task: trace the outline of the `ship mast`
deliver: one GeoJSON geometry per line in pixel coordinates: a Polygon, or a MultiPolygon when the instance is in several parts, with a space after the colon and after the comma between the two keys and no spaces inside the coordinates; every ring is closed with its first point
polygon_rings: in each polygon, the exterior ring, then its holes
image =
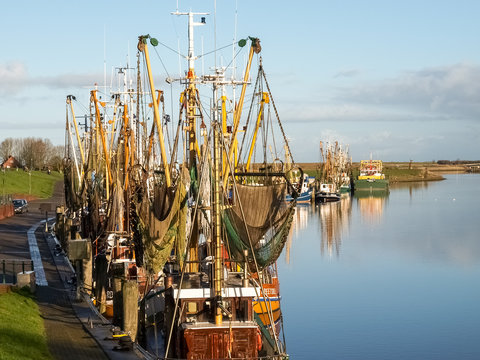
{"type": "Polygon", "coordinates": [[[188,39],[189,43],[187,59],[188,61],[188,70],[186,80],[187,87],[186,91],[187,101],[187,117],[188,123],[186,130],[188,141],[188,164],[190,168],[195,165],[195,160],[196,154],[200,159],[200,152],[197,140],[196,131],[196,119],[199,115],[199,111],[200,101],[197,96],[196,82],[197,78],[195,72],[194,63],[197,58],[194,51],[194,26],[202,26],[206,24],[205,17],[201,16],[201,22],[194,22],[194,15],[206,15],[210,14],[201,12],[197,13],[191,12],[181,12],[177,11],[172,13],[172,15],[182,16],[180,15],[188,16],[188,39]]]}
{"type": "Polygon", "coordinates": [[[214,162],[214,178],[213,187],[214,191],[213,212],[213,223],[214,229],[213,233],[214,259],[214,270],[213,287],[215,298],[215,325],[221,325],[223,320],[222,309],[222,289],[223,273],[222,254],[221,231],[221,196],[220,175],[221,171],[220,158],[220,139],[221,129],[218,121],[217,100],[217,86],[214,82],[214,92],[213,125],[214,147],[214,154],[213,158],[214,162]]]}

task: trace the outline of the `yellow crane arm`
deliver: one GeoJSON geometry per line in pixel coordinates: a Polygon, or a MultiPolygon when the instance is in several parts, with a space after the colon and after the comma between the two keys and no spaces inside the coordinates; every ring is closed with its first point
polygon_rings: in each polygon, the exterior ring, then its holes
{"type": "Polygon", "coordinates": [[[269,103],[269,100],[268,93],[264,92],[263,91],[260,107],[257,118],[257,120],[253,136],[252,142],[250,148],[247,162],[246,167],[246,171],[248,171],[250,166],[252,154],[255,147],[256,140],[258,132],[263,116],[264,105],[265,103],[269,103]]]}
{"type": "Polygon", "coordinates": [[[100,120],[101,114],[100,116],[100,111],[98,105],[98,101],[96,95],[97,90],[92,90],[91,92],[91,96],[94,103],[95,111],[96,124],[97,128],[100,133],[103,149],[105,155],[105,159],[107,167],[107,171],[108,183],[112,184],[112,176],[110,166],[110,160],[108,154],[106,143],[105,134],[103,130],[103,126],[100,120]]]}
{"type": "Polygon", "coordinates": [[[234,143],[237,135],[240,119],[242,112],[243,104],[248,80],[252,61],[254,53],[258,53],[260,50],[260,46],[259,44],[260,40],[256,38],[257,39],[252,39],[252,43],[250,49],[247,65],[244,76],[244,79],[238,105],[235,110],[234,115],[234,124],[227,161],[226,168],[224,175],[224,188],[226,185],[228,177],[226,175],[230,169],[230,164],[232,157],[234,149],[234,143]]]}
{"type": "Polygon", "coordinates": [[[171,180],[169,168],[167,158],[162,127],[158,107],[158,103],[156,98],[154,82],[149,57],[148,46],[146,41],[147,37],[143,36],[139,36],[138,50],[144,53],[145,61],[146,63],[152,100],[154,112],[154,118],[157,128],[158,133],[161,152],[162,160],[165,172],[166,182],[167,187],[171,187],[171,180]]]}
{"type": "Polygon", "coordinates": [[[77,140],[80,151],[82,163],[82,173],[83,171],[83,167],[85,163],[85,159],[81,141],[80,137],[77,123],[73,107],[72,96],[68,95],[70,96],[67,96],[67,102],[70,106],[71,111],[74,125],[75,129],[76,135],[77,140]]]}

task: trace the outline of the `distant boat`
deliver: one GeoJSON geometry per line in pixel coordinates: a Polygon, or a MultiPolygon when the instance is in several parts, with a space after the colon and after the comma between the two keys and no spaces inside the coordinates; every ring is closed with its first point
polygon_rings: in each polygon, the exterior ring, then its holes
{"type": "Polygon", "coordinates": [[[364,191],[366,190],[371,191],[382,190],[384,191],[388,189],[389,185],[389,180],[385,176],[383,172],[383,164],[381,160],[362,160],[360,164],[360,173],[358,177],[354,181],[354,191],[364,191]]]}
{"type": "Polygon", "coordinates": [[[332,202],[340,200],[340,193],[350,193],[350,167],[351,161],[348,154],[348,146],[344,147],[344,148],[336,142],[332,144],[327,143],[324,150],[323,142],[320,141],[320,148],[321,162],[317,171],[319,174],[316,184],[315,202],[318,203],[332,202]]]}
{"type": "MultiPolygon", "coordinates": [[[[310,185],[312,181],[310,177],[306,174],[303,174],[303,179],[302,181],[300,193],[296,199],[297,204],[300,203],[310,203],[312,200],[312,189],[310,185]]],[[[289,202],[294,201],[295,198],[290,194],[287,194],[285,198],[286,201],[289,202]]]]}
{"type": "Polygon", "coordinates": [[[321,203],[339,201],[340,199],[340,194],[337,190],[335,184],[331,184],[321,183],[319,188],[315,194],[315,202],[317,203],[321,203]]]}

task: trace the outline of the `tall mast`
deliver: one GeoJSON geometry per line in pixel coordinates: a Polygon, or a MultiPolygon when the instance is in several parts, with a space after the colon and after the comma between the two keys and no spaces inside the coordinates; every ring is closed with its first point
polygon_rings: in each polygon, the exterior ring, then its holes
{"type": "Polygon", "coordinates": [[[197,96],[197,90],[195,85],[197,80],[194,65],[196,58],[194,48],[194,26],[202,26],[206,24],[205,17],[201,17],[201,22],[194,22],[194,15],[208,15],[208,13],[180,12],[176,11],[171,14],[179,16],[183,15],[188,16],[188,41],[189,43],[187,59],[188,63],[188,69],[186,81],[188,86],[186,91],[187,97],[187,111],[186,113],[188,122],[188,126],[186,129],[188,141],[189,167],[192,167],[195,163],[195,156],[201,157],[196,135],[196,118],[198,115],[197,107],[198,109],[200,102],[197,96]]]}
{"type": "MultiPolygon", "coordinates": [[[[183,15],[188,16],[188,39],[189,43],[187,59],[188,61],[188,70],[186,80],[187,87],[182,96],[186,96],[186,119],[187,125],[185,129],[185,138],[188,139],[186,153],[188,157],[186,160],[187,166],[190,169],[196,167],[196,159],[201,156],[197,139],[196,128],[197,130],[196,121],[197,117],[201,117],[200,104],[200,100],[198,97],[198,92],[196,86],[197,78],[195,72],[194,65],[196,58],[194,50],[194,26],[202,26],[206,24],[205,17],[202,16],[200,22],[194,22],[194,15],[208,15],[208,13],[180,12],[177,11],[171,14],[179,16],[183,15]]],[[[194,272],[198,271],[198,264],[194,263],[198,258],[198,222],[196,218],[192,220],[193,227],[192,238],[190,244],[189,253],[189,257],[192,262],[189,266],[190,271],[194,272]]]]}
{"type": "Polygon", "coordinates": [[[213,219],[214,229],[213,234],[214,256],[214,269],[213,288],[216,301],[215,310],[215,325],[221,325],[223,318],[221,305],[223,273],[222,254],[221,231],[221,214],[220,210],[221,206],[221,198],[220,175],[221,171],[220,158],[220,134],[222,134],[220,124],[218,120],[217,100],[217,86],[214,82],[213,87],[213,95],[214,99],[213,104],[213,124],[214,146],[214,167],[213,171],[214,179],[214,184],[213,219]]]}

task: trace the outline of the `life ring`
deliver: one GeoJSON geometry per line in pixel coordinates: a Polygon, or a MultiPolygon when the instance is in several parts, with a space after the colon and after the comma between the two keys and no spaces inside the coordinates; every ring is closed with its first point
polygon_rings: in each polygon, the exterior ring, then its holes
{"type": "Polygon", "coordinates": [[[261,333],[259,328],[257,328],[257,351],[260,351],[262,348],[262,342],[261,333]]]}

